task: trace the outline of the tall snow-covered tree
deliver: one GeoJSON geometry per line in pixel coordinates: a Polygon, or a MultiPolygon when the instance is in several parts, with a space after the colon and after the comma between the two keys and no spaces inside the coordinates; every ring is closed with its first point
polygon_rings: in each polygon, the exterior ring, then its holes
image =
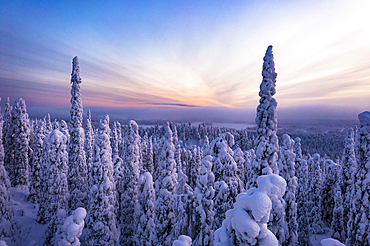
{"type": "Polygon", "coordinates": [[[29,146],[30,138],[30,129],[29,118],[27,113],[25,101],[21,97],[15,101],[15,106],[12,112],[14,113],[13,131],[14,137],[14,180],[11,180],[13,186],[19,186],[28,189],[29,181],[29,157],[32,152],[29,146]]]}
{"type": "Polygon", "coordinates": [[[122,206],[121,207],[121,216],[120,221],[121,225],[120,244],[123,245],[132,245],[134,242],[134,234],[136,230],[135,213],[135,204],[137,203],[138,195],[138,186],[139,171],[140,155],[141,139],[138,132],[138,126],[136,122],[131,119],[128,123],[128,131],[125,140],[125,152],[124,165],[123,169],[124,173],[123,178],[124,176],[121,199],[122,206]]]}
{"type": "Polygon", "coordinates": [[[189,164],[189,185],[193,188],[195,189],[197,180],[201,167],[201,156],[202,154],[199,146],[192,146],[190,150],[191,152],[191,158],[189,164]]]}
{"type": "Polygon", "coordinates": [[[174,215],[172,208],[170,206],[170,202],[173,195],[176,191],[177,175],[175,171],[176,164],[174,158],[175,147],[172,142],[172,132],[169,126],[169,122],[165,126],[165,133],[163,137],[163,145],[161,153],[159,158],[158,177],[155,183],[156,194],[155,209],[155,228],[153,232],[153,245],[163,246],[167,246],[171,245],[171,231],[173,227],[174,215]]]}
{"type": "Polygon", "coordinates": [[[271,174],[257,177],[257,184],[258,188],[253,187],[246,192],[238,195],[234,208],[226,212],[226,219],[222,222],[222,227],[215,232],[215,246],[228,246],[241,245],[250,246],[254,245],[273,246],[278,246],[279,242],[272,232],[267,227],[273,203],[271,200],[281,200],[285,192],[286,184],[285,180],[281,177],[275,174],[271,174]]]}
{"type": "Polygon", "coordinates": [[[45,221],[47,224],[44,236],[44,245],[54,245],[53,238],[57,229],[56,218],[57,220],[57,210],[62,209],[68,211],[68,183],[67,179],[68,167],[68,155],[66,141],[67,143],[67,137],[57,129],[55,129],[44,138],[43,151],[44,151],[43,160],[47,165],[46,191],[44,203],[39,206],[45,209],[39,209],[39,214],[44,212],[45,221]]]}
{"type": "Polygon", "coordinates": [[[94,138],[94,133],[92,125],[91,114],[90,110],[88,110],[86,122],[85,134],[85,145],[86,163],[88,173],[90,173],[92,165],[93,154],[94,138]]]}
{"type": "Polygon", "coordinates": [[[113,176],[112,151],[110,141],[109,116],[105,116],[99,123],[98,134],[95,139],[94,145],[93,164],[89,179],[93,185],[90,189],[89,196],[87,222],[87,228],[89,229],[86,241],[86,245],[115,245],[118,240],[118,236],[115,212],[116,198],[115,184],[113,176]]]}
{"type": "Polygon", "coordinates": [[[309,227],[316,233],[322,225],[321,210],[322,199],[321,195],[322,183],[322,173],[320,161],[320,155],[316,153],[308,161],[308,169],[309,167],[308,175],[307,204],[306,202],[307,207],[309,224],[309,227]]]}
{"type": "Polygon", "coordinates": [[[41,172],[42,161],[43,149],[43,144],[46,131],[45,124],[44,120],[40,120],[35,128],[33,144],[33,155],[32,162],[30,166],[30,183],[28,200],[34,203],[39,203],[39,196],[42,195],[41,185],[42,182],[41,175],[43,175],[41,172]]]}
{"type": "Polygon", "coordinates": [[[370,160],[370,111],[366,111],[358,115],[360,123],[360,127],[358,130],[356,142],[356,160],[357,166],[356,166],[352,176],[353,184],[353,188],[351,194],[351,208],[349,216],[349,220],[347,226],[347,238],[346,245],[370,245],[369,222],[370,217],[369,196],[370,189],[369,182],[370,168],[369,164],[370,160]]]}
{"type": "Polygon", "coordinates": [[[192,229],[191,223],[193,195],[193,190],[188,183],[188,177],[183,173],[182,169],[178,169],[177,176],[178,174],[178,181],[176,189],[176,193],[172,196],[170,205],[173,209],[174,217],[173,227],[171,233],[172,240],[176,239],[181,235],[191,235],[192,229]]]}
{"type": "Polygon", "coordinates": [[[71,210],[74,210],[79,207],[85,207],[87,201],[88,183],[88,179],[84,141],[85,137],[84,130],[82,126],[83,118],[83,110],[82,99],[80,89],[81,80],[80,73],[79,62],[77,56],[73,58],[71,80],[72,87],[71,88],[71,104],[69,128],[70,140],[68,151],[69,155],[68,184],[70,195],[69,205],[71,210]]]}
{"type": "MultiPolygon", "coordinates": [[[[348,222],[352,199],[351,197],[351,193],[354,187],[354,183],[352,179],[352,175],[357,165],[356,161],[355,150],[354,132],[351,127],[348,131],[347,136],[344,141],[344,149],[340,164],[342,168],[340,176],[341,180],[341,191],[343,202],[343,223],[346,228],[348,222]]],[[[347,231],[345,229],[344,234],[345,239],[346,237],[347,231]]]]}
{"type": "Polygon", "coordinates": [[[151,235],[155,225],[154,222],[154,211],[155,191],[154,191],[152,175],[148,172],[146,172],[140,176],[138,180],[138,199],[137,203],[135,207],[135,216],[136,216],[135,220],[137,224],[137,230],[135,236],[135,241],[136,245],[145,246],[151,246],[152,244],[151,239],[151,235]]]}
{"type": "Polygon", "coordinates": [[[285,241],[281,241],[282,245],[286,246],[297,245],[298,240],[297,229],[298,231],[297,216],[297,212],[296,193],[298,182],[297,178],[295,175],[295,154],[293,149],[294,145],[294,140],[291,139],[289,135],[285,134],[282,137],[282,142],[280,148],[279,168],[279,172],[280,176],[284,178],[287,184],[286,191],[283,198],[285,202],[286,206],[285,207],[286,225],[283,224],[283,229],[288,229],[284,231],[285,235],[285,241]]]}
{"type": "Polygon", "coordinates": [[[237,148],[234,152],[234,159],[237,164],[238,171],[237,174],[242,182],[244,188],[244,184],[246,183],[245,162],[246,164],[245,156],[241,149],[239,148],[237,148]]]}
{"type": "Polygon", "coordinates": [[[50,114],[47,114],[46,118],[45,116],[46,128],[46,132],[47,134],[51,133],[52,129],[53,131],[52,124],[50,114]]]}
{"type": "Polygon", "coordinates": [[[322,189],[321,193],[322,201],[322,210],[321,208],[322,218],[323,222],[324,222],[330,225],[332,221],[333,212],[334,206],[335,201],[334,200],[335,192],[334,194],[336,184],[341,170],[341,166],[335,163],[330,159],[327,159],[326,162],[326,173],[322,183],[322,189]]]}
{"type": "Polygon", "coordinates": [[[63,120],[61,120],[60,124],[59,129],[67,138],[67,143],[66,141],[67,146],[68,146],[70,139],[70,137],[67,123],[63,120]]]}
{"type": "Polygon", "coordinates": [[[343,201],[341,191],[342,184],[341,178],[338,178],[338,179],[335,185],[334,194],[333,218],[331,223],[331,227],[333,230],[333,238],[338,240],[342,242],[344,241],[345,231],[343,220],[343,201]]]}
{"type": "Polygon", "coordinates": [[[213,246],[214,242],[214,232],[212,228],[213,224],[214,217],[213,204],[213,199],[215,192],[213,188],[215,178],[212,169],[212,157],[208,155],[202,160],[200,174],[196,182],[197,186],[194,192],[194,206],[195,210],[194,223],[195,234],[196,236],[193,242],[193,246],[213,246]]]}
{"type": "Polygon", "coordinates": [[[12,237],[13,231],[13,226],[12,228],[14,214],[10,197],[9,193],[9,189],[11,185],[6,171],[4,167],[4,157],[3,136],[3,121],[1,113],[1,107],[0,109],[0,223],[0,238],[7,237],[12,237]]]}
{"type": "Polygon", "coordinates": [[[3,137],[2,137],[4,149],[4,166],[6,170],[8,173],[8,177],[10,180],[14,178],[14,166],[13,168],[14,160],[14,148],[13,143],[14,145],[13,125],[13,116],[12,112],[13,108],[10,104],[10,100],[8,96],[5,105],[3,129],[3,137]]]}
{"type": "MultiPolygon", "coordinates": [[[[307,207],[308,183],[308,172],[307,161],[304,159],[300,159],[298,182],[298,187],[296,199],[297,203],[297,207],[298,237],[298,245],[303,246],[311,246],[309,235],[309,230],[308,211],[307,207]]],[[[299,153],[298,151],[294,153],[299,153]]]]}
{"type": "Polygon", "coordinates": [[[237,174],[238,170],[237,165],[233,157],[234,153],[229,146],[234,144],[234,140],[232,135],[228,132],[222,134],[211,142],[210,146],[209,144],[208,154],[212,155],[213,159],[213,169],[215,173],[215,181],[225,181],[228,186],[229,190],[229,198],[227,199],[228,209],[231,209],[235,201],[238,194],[244,191],[243,183],[242,182],[237,174]]]}
{"type": "Polygon", "coordinates": [[[227,205],[229,194],[229,188],[227,184],[223,181],[218,181],[214,183],[215,196],[214,197],[214,219],[213,228],[214,232],[216,229],[221,228],[223,220],[225,219],[225,214],[228,209],[228,203],[227,205]]]}
{"type": "Polygon", "coordinates": [[[274,60],[272,52],[272,46],[270,45],[267,49],[264,58],[262,74],[263,78],[260,86],[260,90],[259,94],[260,98],[257,110],[256,122],[257,126],[257,136],[254,142],[256,158],[253,160],[251,168],[252,174],[252,179],[248,181],[247,188],[256,187],[256,179],[260,176],[266,174],[278,174],[278,169],[277,162],[279,146],[278,142],[278,138],[276,134],[277,130],[277,113],[276,115],[277,102],[273,96],[275,95],[276,91],[275,87],[277,74],[275,70],[274,60]]]}

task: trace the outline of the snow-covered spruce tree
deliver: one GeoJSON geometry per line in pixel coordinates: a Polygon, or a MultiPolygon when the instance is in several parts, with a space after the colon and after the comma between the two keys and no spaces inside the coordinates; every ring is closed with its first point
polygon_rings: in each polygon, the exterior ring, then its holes
{"type": "Polygon", "coordinates": [[[244,152],[245,161],[245,172],[244,170],[245,176],[245,187],[247,187],[248,183],[248,181],[252,179],[253,174],[252,167],[252,162],[253,162],[255,158],[255,154],[254,149],[251,149],[244,152]]]}
{"type": "Polygon", "coordinates": [[[195,210],[194,223],[193,227],[194,227],[196,237],[193,242],[194,246],[214,246],[214,232],[212,228],[213,224],[214,217],[213,204],[213,199],[215,192],[213,188],[215,178],[212,169],[212,156],[207,155],[202,161],[200,173],[198,178],[196,182],[197,186],[194,192],[194,205],[195,210]]]}
{"type": "Polygon", "coordinates": [[[82,126],[83,118],[83,110],[82,99],[80,89],[81,80],[80,75],[79,62],[77,56],[73,58],[71,80],[72,87],[71,88],[71,104],[69,128],[70,140],[68,151],[69,155],[68,184],[70,195],[69,205],[71,210],[74,210],[78,207],[85,207],[87,202],[88,182],[86,159],[84,147],[84,141],[85,137],[84,130],[82,126]]]}
{"type": "Polygon", "coordinates": [[[117,128],[117,124],[116,120],[113,124],[113,128],[111,132],[111,142],[112,154],[112,158],[119,155],[119,148],[118,135],[117,128]]]}
{"type": "Polygon", "coordinates": [[[147,130],[141,140],[141,148],[142,162],[141,173],[140,175],[144,173],[149,171],[147,165],[148,167],[148,143],[149,139],[148,138],[148,133],[147,130]]]}
{"type": "Polygon", "coordinates": [[[44,236],[44,245],[54,245],[54,241],[53,239],[57,229],[56,218],[57,220],[57,210],[62,209],[68,211],[68,198],[69,198],[67,177],[68,169],[68,155],[66,141],[67,143],[67,137],[57,129],[55,129],[45,137],[43,146],[44,156],[43,162],[45,162],[47,167],[46,187],[46,191],[44,204],[40,205],[45,209],[40,209],[38,213],[44,213],[45,221],[47,224],[44,236]]]}
{"type": "MultiPolygon", "coordinates": [[[[340,164],[342,168],[340,176],[341,180],[341,191],[343,202],[343,223],[345,227],[348,222],[352,199],[351,197],[351,193],[354,187],[353,184],[352,175],[357,165],[356,162],[355,149],[354,132],[351,127],[348,131],[347,136],[344,141],[344,149],[340,164]]],[[[343,236],[346,238],[346,229],[343,236]]]]}
{"type": "Polygon", "coordinates": [[[153,156],[153,138],[151,135],[148,141],[148,145],[147,160],[147,168],[148,170],[151,174],[154,173],[154,169],[153,156]]]}
{"type": "Polygon", "coordinates": [[[333,230],[333,238],[343,242],[345,233],[345,230],[343,222],[343,201],[341,191],[342,182],[340,177],[338,179],[335,186],[334,195],[334,200],[333,217],[331,225],[331,227],[333,230]]]}
{"type": "Polygon", "coordinates": [[[234,159],[237,164],[238,171],[237,174],[242,182],[244,188],[245,182],[246,184],[245,168],[245,164],[246,162],[244,154],[240,148],[237,148],[234,152],[234,159]]]}
{"type": "MultiPolygon", "coordinates": [[[[309,237],[309,226],[307,205],[308,187],[308,172],[307,161],[304,159],[300,159],[299,173],[298,180],[298,187],[296,199],[297,203],[297,211],[298,233],[298,245],[303,246],[309,246],[311,245],[309,237]]],[[[298,153],[300,152],[295,152],[298,153]]]]}
{"type": "Polygon", "coordinates": [[[86,122],[85,134],[85,145],[86,163],[88,173],[90,173],[92,165],[93,154],[94,138],[94,132],[92,126],[91,114],[90,110],[88,110],[86,122]]]}
{"type": "Polygon", "coordinates": [[[118,235],[115,212],[116,196],[115,185],[113,175],[113,169],[111,148],[110,141],[109,116],[105,116],[99,123],[98,134],[95,138],[93,160],[93,164],[89,180],[93,184],[90,189],[89,196],[87,222],[87,228],[89,229],[86,241],[86,245],[104,245],[108,246],[117,244],[118,235]]]}
{"type": "Polygon", "coordinates": [[[281,225],[285,232],[285,241],[279,241],[283,246],[297,245],[298,240],[297,229],[298,231],[297,217],[297,213],[296,192],[298,184],[297,176],[296,178],[295,173],[295,154],[293,149],[294,145],[294,140],[291,139],[289,135],[285,134],[282,137],[282,142],[280,148],[280,156],[278,165],[279,167],[279,172],[280,176],[284,178],[287,184],[286,191],[283,198],[285,202],[286,206],[285,205],[286,224],[281,225]]]}
{"type": "Polygon", "coordinates": [[[21,97],[15,101],[15,106],[12,112],[14,112],[13,132],[14,136],[14,180],[11,180],[13,186],[18,186],[28,190],[29,180],[29,157],[32,152],[29,146],[30,138],[30,131],[29,118],[27,113],[25,101],[21,97]]]}
{"type": "Polygon", "coordinates": [[[30,183],[28,200],[34,203],[39,203],[39,196],[42,195],[41,185],[42,181],[41,174],[42,176],[41,170],[42,162],[43,148],[43,144],[46,130],[44,121],[40,120],[37,125],[34,132],[33,149],[33,155],[32,162],[30,166],[30,183]]]}
{"type": "Polygon", "coordinates": [[[170,206],[171,197],[176,191],[177,175],[175,171],[176,164],[174,158],[174,153],[175,149],[172,140],[172,132],[170,129],[168,122],[165,126],[165,133],[163,137],[163,145],[161,153],[159,159],[158,173],[158,177],[155,183],[156,196],[155,207],[155,228],[153,232],[153,245],[163,246],[167,246],[171,245],[171,231],[173,227],[174,215],[173,210],[170,206]]]}
{"type": "Polygon", "coordinates": [[[229,189],[227,184],[223,181],[218,181],[214,183],[215,196],[214,197],[214,219],[213,228],[214,232],[216,229],[221,228],[223,220],[225,219],[225,214],[228,209],[228,205],[227,202],[229,193],[229,189]]]}
{"type": "Polygon", "coordinates": [[[335,163],[330,159],[327,159],[326,162],[326,174],[323,180],[322,187],[321,195],[322,199],[322,211],[321,209],[322,217],[322,221],[329,225],[331,224],[332,220],[334,204],[334,199],[335,193],[334,193],[337,180],[338,180],[339,174],[341,170],[341,166],[335,163]]]}
{"type": "Polygon", "coordinates": [[[310,229],[315,233],[317,233],[321,231],[322,220],[321,215],[321,204],[322,196],[321,198],[322,180],[322,174],[320,162],[320,155],[316,153],[308,160],[308,169],[309,167],[308,176],[307,198],[307,204],[306,202],[307,207],[309,224],[310,229]]]}
{"type": "Polygon", "coordinates": [[[129,128],[125,140],[125,155],[123,165],[124,178],[122,190],[121,201],[122,205],[121,208],[120,221],[121,225],[120,244],[123,245],[132,245],[134,242],[134,234],[136,230],[135,213],[135,204],[137,203],[138,195],[138,185],[139,171],[140,155],[141,139],[138,132],[138,126],[136,122],[131,119],[128,123],[129,128]]]}
{"type": "Polygon", "coordinates": [[[248,189],[256,186],[256,179],[260,176],[266,174],[278,174],[278,169],[277,162],[279,146],[278,142],[278,138],[276,134],[277,130],[277,114],[276,116],[277,101],[273,97],[276,92],[275,86],[277,73],[276,74],[272,50],[272,46],[268,46],[264,59],[262,74],[263,78],[260,86],[260,90],[259,94],[260,98],[257,110],[256,122],[257,126],[257,136],[254,142],[254,146],[256,157],[253,161],[251,166],[252,178],[248,181],[247,188],[248,189]]]}
{"type": "Polygon", "coordinates": [[[135,207],[135,214],[136,218],[135,220],[137,224],[137,230],[135,236],[135,241],[136,245],[145,246],[152,246],[151,238],[151,234],[154,228],[154,208],[155,194],[153,184],[152,176],[148,171],[139,177],[138,182],[138,201],[135,207]]]}
{"type": "Polygon", "coordinates": [[[181,169],[182,168],[181,157],[181,150],[180,143],[178,139],[178,135],[176,125],[172,123],[171,124],[171,129],[173,133],[173,143],[175,148],[174,157],[175,161],[177,165],[177,169],[181,169]]]}
{"type": "Polygon", "coordinates": [[[4,149],[4,166],[6,170],[8,173],[8,177],[10,180],[14,178],[14,166],[13,168],[14,160],[14,148],[13,143],[14,145],[13,125],[13,116],[12,112],[13,108],[10,104],[10,100],[8,96],[5,105],[3,129],[3,137],[2,137],[4,149]]]}
{"type": "Polygon", "coordinates": [[[366,111],[358,115],[360,123],[360,128],[358,129],[356,143],[356,161],[357,165],[352,175],[353,185],[351,196],[351,207],[349,215],[349,220],[347,226],[347,236],[346,245],[370,245],[369,236],[370,238],[369,229],[369,221],[370,217],[369,212],[370,211],[369,204],[369,194],[370,190],[368,178],[370,172],[370,168],[368,164],[370,160],[370,111],[366,111]]]}
{"type": "Polygon", "coordinates": [[[52,129],[53,131],[52,124],[50,114],[47,114],[46,118],[45,116],[46,128],[46,132],[47,134],[51,133],[52,129]]]}
{"type": "Polygon", "coordinates": [[[257,178],[257,184],[258,188],[253,187],[246,192],[238,195],[234,208],[226,212],[226,218],[222,224],[222,227],[215,232],[215,246],[235,246],[239,245],[250,246],[254,245],[273,246],[278,246],[279,242],[272,232],[266,228],[269,220],[271,210],[273,206],[271,200],[281,200],[285,192],[286,184],[285,180],[281,177],[274,174],[269,175],[264,175],[257,178]]]}
{"type": "Polygon", "coordinates": [[[228,186],[229,190],[229,198],[227,199],[228,209],[232,208],[233,204],[236,200],[236,196],[240,193],[244,191],[243,183],[242,182],[237,174],[238,170],[237,165],[233,157],[234,153],[229,146],[234,144],[233,136],[229,132],[219,135],[221,136],[212,141],[207,151],[213,158],[213,169],[215,173],[215,181],[225,181],[228,186]]]}
{"type": "Polygon", "coordinates": [[[170,205],[173,209],[174,217],[173,227],[171,233],[172,240],[176,239],[181,235],[191,235],[192,231],[191,223],[193,195],[193,190],[187,183],[189,178],[183,173],[182,169],[178,169],[177,176],[178,174],[178,180],[176,189],[176,193],[172,196],[170,205]]]}
{"type": "Polygon", "coordinates": [[[189,165],[189,172],[190,170],[189,177],[189,185],[193,188],[195,189],[197,186],[197,179],[199,175],[201,167],[201,156],[202,154],[199,146],[192,146],[190,152],[191,150],[191,157],[189,165]]]}
{"type": "Polygon", "coordinates": [[[0,223],[0,238],[7,237],[12,237],[13,231],[12,225],[13,223],[13,218],[14,214],[11,201],[10,200],[9,189],[11,184],[8,178],[7,173],[4,167],[4,157],[3,136],[3,121],[1,113],[1,107],[0,109],[0,223]]]}
{"type": "Polygon", "coordinates": [[[68,146],[70,139],[70,135],[68,130],[68,126],[66,122],[63,120],[61,120],[59,129],[67,138],[67,144],[66,142],[67,146],[68,146]]]}

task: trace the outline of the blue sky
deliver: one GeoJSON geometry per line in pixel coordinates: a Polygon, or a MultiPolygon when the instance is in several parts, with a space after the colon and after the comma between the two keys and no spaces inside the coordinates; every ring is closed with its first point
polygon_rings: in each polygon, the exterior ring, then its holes
{"type": "Polygon", "coordinates": [[[164,106],[185,107],[198,106],[255,109],[258,103],[258,92],[261,79],[262,58],[268,45],[273,44],[277,76],[277,94],[278,108],[292,108],[312,106],[316,110],[322,106],[352,111],[356,114],[370,104],[370,26],[370,1],[322,1],[106,1],[14,1],[0,1],[0,96],[4,99],[9,95],[12,101],[22,96],[29,106],[42,107],[46,106],[69,107],[71,62],[75,55],[79,56],[81,70],[83,101],[85,106],[132,107],[164,106]]]}

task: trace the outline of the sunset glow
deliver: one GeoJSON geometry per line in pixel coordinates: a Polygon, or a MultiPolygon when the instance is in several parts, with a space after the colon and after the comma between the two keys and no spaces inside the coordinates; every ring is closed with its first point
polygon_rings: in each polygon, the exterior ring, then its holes
{"type": "Polygon", "coordinates": [[[71,61],[76,54],[80,59],[83,98],[85,106],[129,107],[167,106],[182,107],[207,106],[251,109],[257,107],[263,55],[268,45],[273,45],[276,70],[278,74],[276,98],[280,107],[297,107],[303,105],[327,105],[339,107],[351,105],[356,110],[365,110],[370,103],[370,26],[370,1],[324,1],[151,1],[144,3],[125,1],[110,1],[106,3],[94,3],[90,1],[66,2],[3,1],[0,5],[0,95],[3,99],[10,95],[12,101],[19,97],[26,99],[28,106],[69,106],[71,61]]]}

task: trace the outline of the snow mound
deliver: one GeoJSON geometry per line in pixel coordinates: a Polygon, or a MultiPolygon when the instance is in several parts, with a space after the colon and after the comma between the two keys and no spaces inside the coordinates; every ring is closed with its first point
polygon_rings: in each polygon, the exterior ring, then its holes
{"type": "Polygon", "coordinates": [[[172,245],[173,246],[191,246],[192,244],[192,239],[188,236],[184,235],[180,235],[178,240],[175,240],[172,245]]]}
{"type": "Polygon", "coordinates": [[[345,244],[344,244],[339,241],[335,239],[329,238],[321,240],[321,246],[345,246],[345,244]]]}

